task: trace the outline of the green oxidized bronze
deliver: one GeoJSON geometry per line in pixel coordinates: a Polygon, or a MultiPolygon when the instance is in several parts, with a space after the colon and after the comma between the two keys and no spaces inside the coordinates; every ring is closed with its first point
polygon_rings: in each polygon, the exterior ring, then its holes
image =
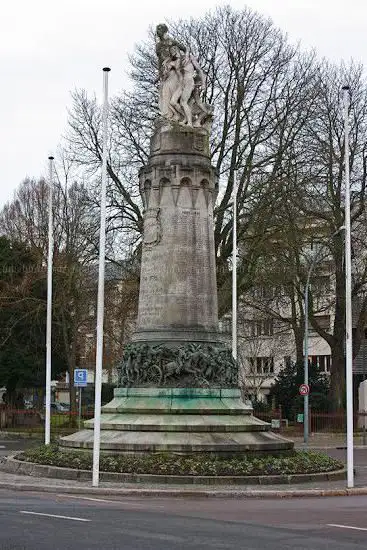
{"type": "Polygon", "coordinates": [[[188,344],[174,349],[164,345],[152,345],[136,343],[132,343],[126,346],[121,362],[117,367],[119,376],[118,383],[120,387],[156,386],[154,387],[238,387],[238,367],[232,356],[231,351],[224,346],[216,346],[205,344],[188,344]]]}

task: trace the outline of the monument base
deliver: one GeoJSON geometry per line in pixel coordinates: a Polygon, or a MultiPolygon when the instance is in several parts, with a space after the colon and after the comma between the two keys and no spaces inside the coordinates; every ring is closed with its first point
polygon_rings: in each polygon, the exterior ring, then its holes
{"type": "MultiPolygon", "coordinates": [[[[242,453],[261,454],[281,454],[293,449],[294,443],[270,431],[270,425],[254,417],[251,406],[242,402],[239,389],[171,388],[116,388],[114,394],[114,399],[102,408],[100,450],[108,454],[121,453],[172,452],[181,454],[202,453],[230,456],[242,453]]],[[[84,422],[85,429],[60,439],[60,448],[92,449],[94,420],[84,422]]]]}

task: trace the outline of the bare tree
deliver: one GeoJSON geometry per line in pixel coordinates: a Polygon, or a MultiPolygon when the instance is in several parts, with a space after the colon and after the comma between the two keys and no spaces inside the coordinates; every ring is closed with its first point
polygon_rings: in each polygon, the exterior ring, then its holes
{"type": "MultiPolygon", "coordinates": [[[[217,258],[220,312],[226,312],[230,306],[230,258],[232,247],[232,221],[229,213],[234,173],[237,169],[239,180],[238,207],[239,221],[239,237],[246,241],[245,253],[241,260],[239,291],[244,290],[252,285],[254,267],[261,256],[266,231],[275,207],[274,196],[279,188],[277,184],[283,172],[283,157],[290,154],[293,144],[304,125],[309,113],[313,108],[319,74],[313,54],[306,55],[287,43],[286,37],[267,19],[247,9],[239,13],[226,6],[200,20],[179,21],[171,24],[171,31],[179,41],[189,44],[209,78],[205,100],[215,105],[215,116],[212,134],[212,161],[220,174],[221,190],[215,212],[215,238],[217,258]]],[[[136,47],[135,53],[131,56],[133,91],[112,99],[111,108],[108,171],[113,184],[109,192],[110,220],[129,237],[132,247],[138,241],[142,228],[142,216],[137,173],[148,157],[149,140],[157,110],[157,79],[158,71],[152,31],[147,42],[136,47]]],[[[100,111],[94,98],[89,98],[83,90],[74,93],[74,104],[70,114],[68,140],[69,153],[89,175],[95,177],[101,162],[100,111]]]]}
{"type": "Polygon", "coordinates": [[[362,229],[365,216],[366,181],[367,171],[367,89],[362,67],[353,65],[336,67],[325,63],[320,73],[320,83],[315,115],[306,128],[297,153],[298,166],[290,172],[290,179],[293,183],[295,192],[293,196],[299,208],[300,214],[313,219],[315,225],[322,229],[324,245],[332,261],[334,277],[334,321],[330,331],[326,330],[318,322],[311,291],[310,310],[310,317],[313,327],[330,345],[332,358],[331,387],[332,396],[335,407],[342,407],[345,384],[344,358],[345,314],[345,275],[343,233],[337,230],[344,224],[344,131],[341,90],[345,83],[350,84],[351,94],[350,117],[351,124],[350,145],[351,196],[351,217],[354,254],[353,265],[353,300],[359,302],[359,315],[356,324],[354,354],[358,352],[361,335],[365,328],[367,301],[365,299],[367,265],[362,251],[366,245],[365,233],[362,229]]]}
{"type": "MultiPolygon", "coordinates": [[[[79,331],[88,318],[88,307],[92,298],[96,301],[95,269],[99,224],[99,219],[91,205],[86,187],[82,182],[76,182],[71,179],[71,166],[63,163],[62,159],[56,170],[57,175],[53,191],[54,195],[54,211],[53,310],[53,322],[59,326],[62,335],[64,354],[72,381],[74,369],[78,364],[79,331]]],[[[37,259],[38,276],[46,277],[46,270],[48,239],[48,187],[44,180],[25,180],[16,192],[13,200],[4,207],[0,214],[0,229],[2,234],[7,236],[12,241],[18,241],[26,244],[37,259]]],[[[71,386],[71,406],[75,408],[75,389],[71,386]]],[[[41,307],[45,315],[44,302],[41,307]]]]}
{"type": "MultiPolygon", "coordinates": [[[[344,389],[344,330],[345,296],[342,234],[335,231],[344,223],[344,203],[343,178],[344,146],[341,101],[341,86],[346,83],[351,87],[351,136],[352,216],[354,247],[359,255],[355,265],[353,295],[359,302],[359,317],[355,335],[355,351],[358,347],[366,318],[365,265],[360,253],[365,245],[362,218],[365,207],[367,100],[363,69],[354,65],[337,67],[317,60],[314,53],[304,53],[287,42],[286,36],[267,19],[248,9],[235,11],[229,7],[222,7],[202,18],[171,22],[171,32],[179,41],[188,44],[209,77],[205,100],[215,105],[215,116],[211,139],[212,161],[220,176],[220,192],[215,211],[215,236],[220,314],[230,309],[232,234],[231,200],[235,171],[238,177],[238,232],[241,248],[238,282],[239,293],[244,294],[262,278],[271,284],[280,276],[284,278],[278,301],[287,302],[291,313],[286,317],[294,332],[298,361],[303,357],[304,318],[304,285],[307,275],[307,264],[304,260],[304,247],[316,236],[324,241],[333,259],[334,287],[334,322],[328,331],[318,321],[315,288],[311,289],[309,314],[313,327],[330,344],[332,359],[331,387],[335,407],[340,406],[344,389]]],[[[109,229],[122,235],[123,245],[133,248],[139,255],[139,241],[142,229],[142,207],[138,191],[138,171],[148,158],[149,140],[157,110],[157,65],[151,29],[147,42],[138,45],[131,59],[132,91],[111,99],[108,171],[112,183],[108,191],[109,229]]],[[[68,155],[97,189],[101,157],[101,114],[95,98],[89,98],[85,91],[75,91],[69,120],[68,155]]]]}

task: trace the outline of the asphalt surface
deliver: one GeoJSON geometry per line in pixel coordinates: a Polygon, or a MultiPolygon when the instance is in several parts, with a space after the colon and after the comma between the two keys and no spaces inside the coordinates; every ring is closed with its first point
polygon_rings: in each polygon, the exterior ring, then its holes
{"type": "Polygon", "coordinates": [[[6,456],[17,451],[22,451],[26,449],[31,447],[38,446],[43,442],[39,439],[25,438],[7,437],[3,437],[2,438],[0,434],[0,456],[6,456]]]}
{"type": "Polygon", "coordinates": [[[95,549],[114,550],[156,550],[211,549],[314,550],[340,550],[365,549],[367,545],[367,520],[366,515],[367,497],[277,500],[258,500],[244,501],[209,499],[125,498],[98,498],[67,495],[28,493],[19,494],[2,490],[0,494],[0,550],[53,550],[66,549],[91,550],[95,549]]]}
{"type": "MultiPolygon", "coordinates": [[[[365,479],[367,486],[367,448],[354,448],[354,466],[359,478],[365,479]]],[[[317,449],[345,463],[347,462],[346,449],[342,448],[326,448],[322,449],[317,449]]]]}
{"type": "MultiPolygon", "coordinates": [[[[276,499],[217,498],[210,496],[203,498],[187,494],[182,498],[144,496],[114,493],[114,484],[105,483],[100,493],[90,493],[90,481],[84,484],[62,480],[46,480],[0,472],[0,480],[4,487],[0,489],[0,550],[78,549],[131,550],[221,549],[304,550],[339,550],[365,549],[367,545],[367,496],[276,499]],[[13,490],[26,483],[30,484],[27,493],[13,490]],[[81,485],[79,494],[70,494],[72,485],[81,485]],[[42,484],[50,484],[48,492],[42,492],[42,484]]],[[[4,437],[0,441],[0,455],[6,455],[39,444],[39,440],[4,437]]],[[[367,448],[354,448],[357,486],[367,486],[367,448]]],[[[318,445],[319,449],[343,461],[347,455],[343,445],[334,441],[332,445],[318,445]]],[[[175,487],[184,494],[190,488],[175,487]]],[[[326,490],[332,483],[322,483],[326,490]]],[[[281,486],[285,490],[293,488],[281,486]]]]}

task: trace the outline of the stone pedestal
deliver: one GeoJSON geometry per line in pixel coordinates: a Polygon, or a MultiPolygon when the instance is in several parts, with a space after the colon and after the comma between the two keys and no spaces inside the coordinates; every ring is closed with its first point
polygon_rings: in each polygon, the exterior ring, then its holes
{"type": "Polygon", "coordinates": [[[218,333],[218,313],[213,224],[213,208],[218,188],[218,179],[209,157],[209,132],[202,128],[192,128],[162,121],[157,126],[151,141],[151,151],[148,163],[139,171],[140,191],[143,198],[145,213],[137,330],[132,341],[180,345],[186,343],[215,343],[221,340],[218,333]]]}
{"type": "MultiPolygon", "coordinates": [[[[232,455],[240,453],[262,454],[266,453],[277,454],[287,452],[293,448],[293,443],[270,431],[270,425],[252,416],[252,408],[241,401],[239,389],[165,388],[116,388],[113,401],[102,407],[101,424],[101,452],[114,453],[169,452],[180,453],[208,453],[218,455],[232,455]]],[[[94,420],[84,422],[85,429],[80,432],[61,438],[62,447],[84,449],[93,449],[93,432],[94,420]]]]}

